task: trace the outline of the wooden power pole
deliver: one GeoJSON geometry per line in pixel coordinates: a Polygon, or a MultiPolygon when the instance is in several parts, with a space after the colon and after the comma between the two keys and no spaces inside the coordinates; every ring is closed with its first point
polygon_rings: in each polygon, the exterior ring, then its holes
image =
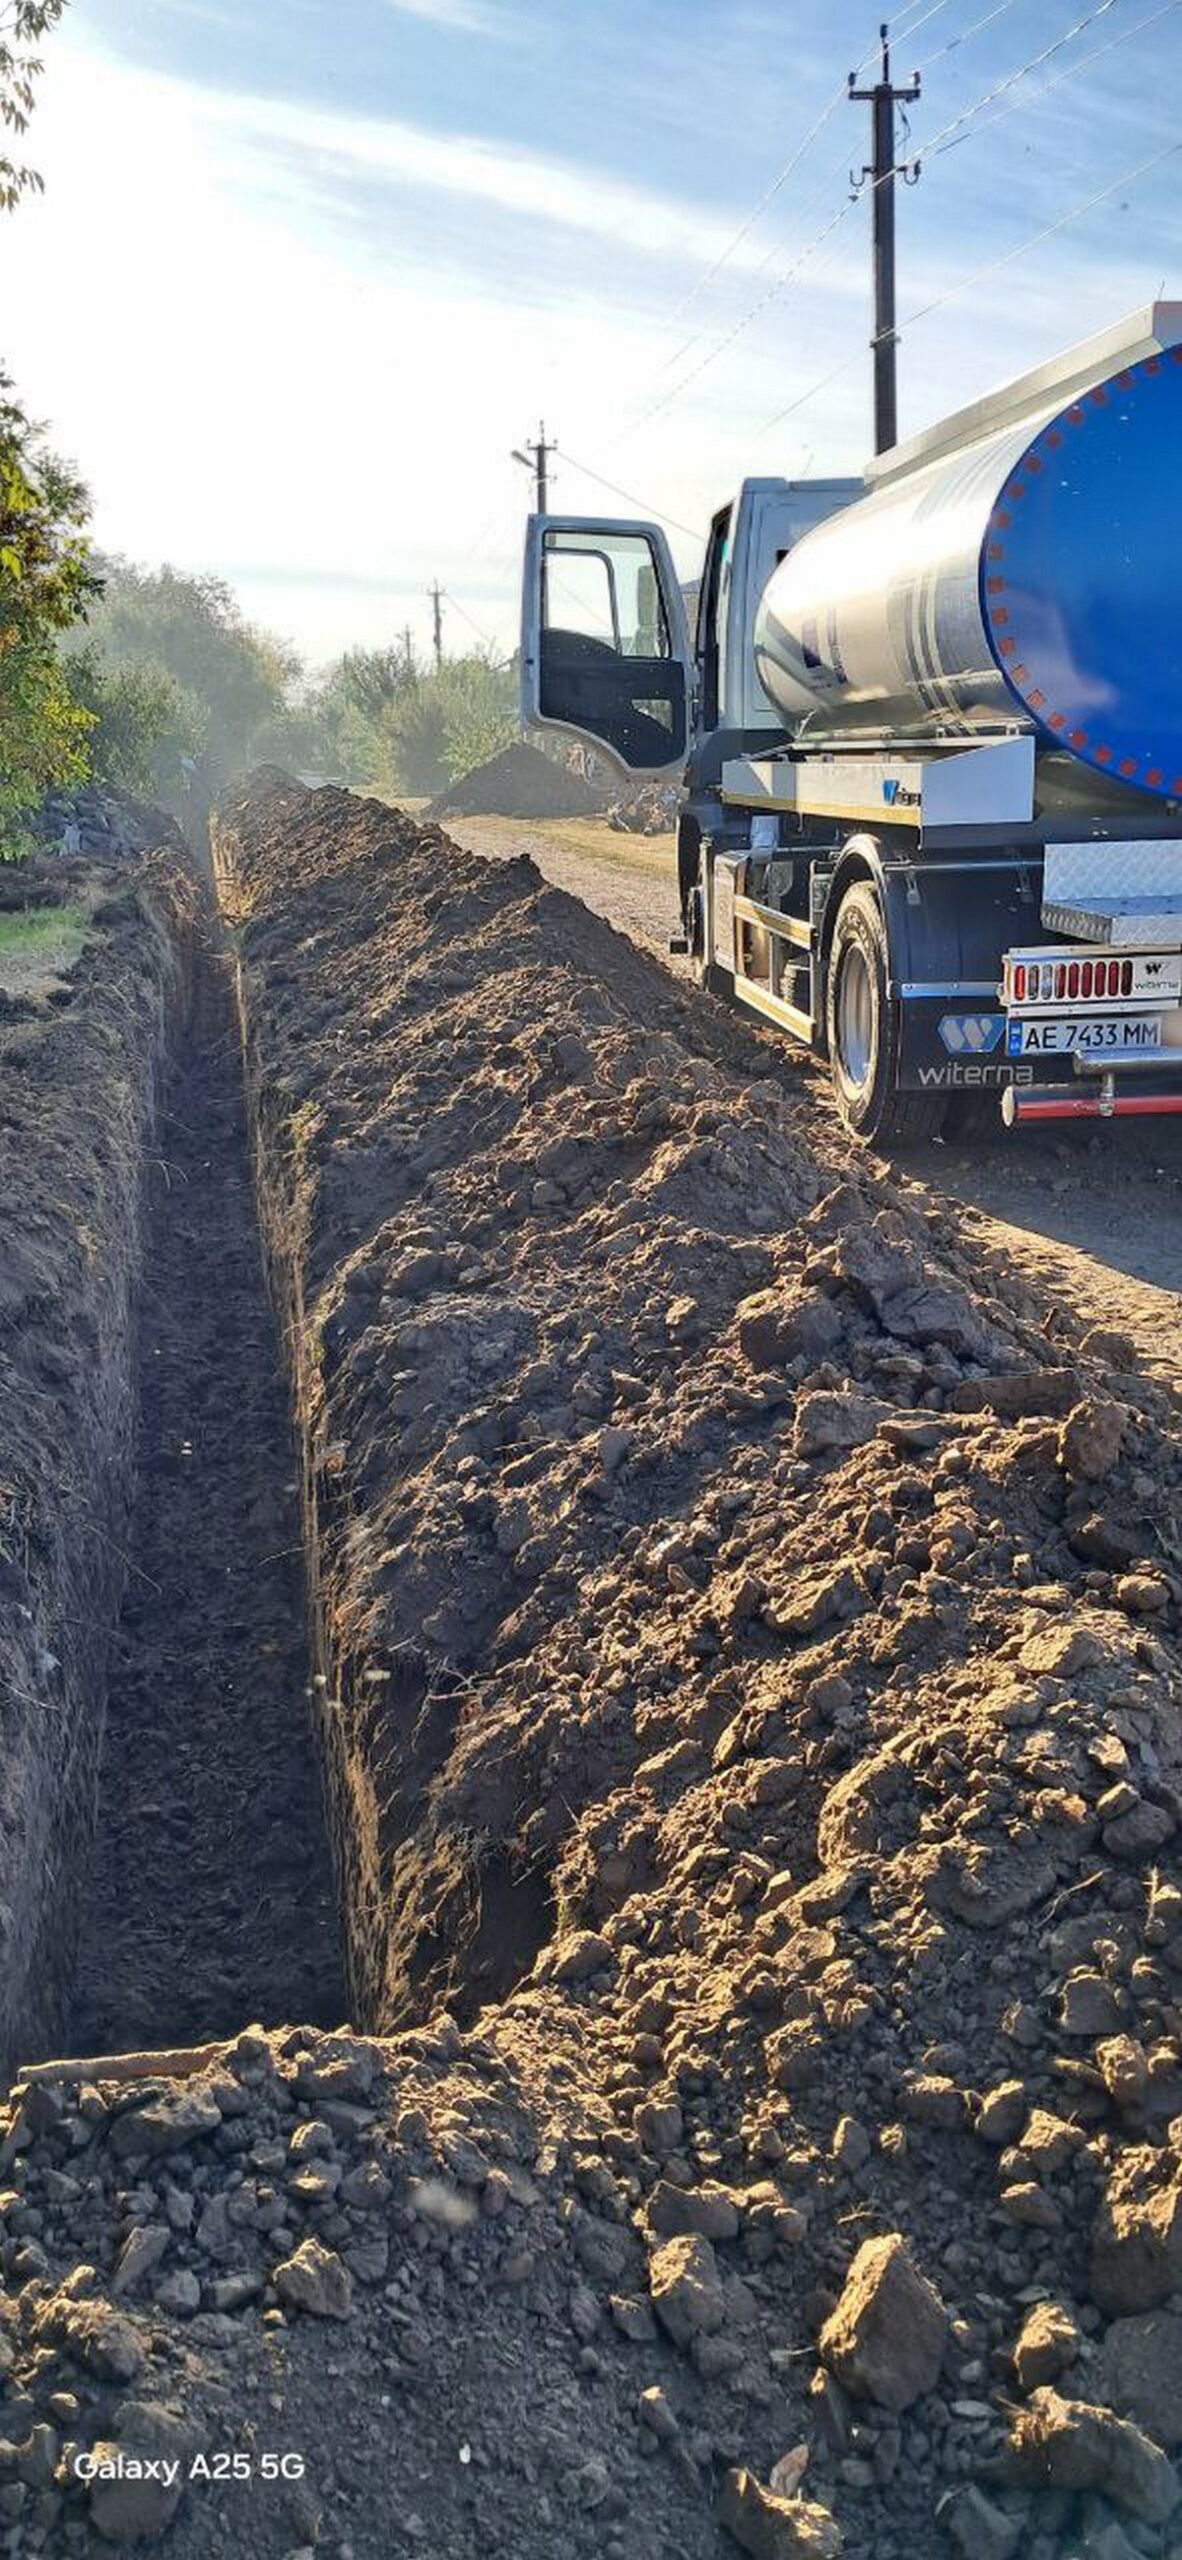
{"type": "Polygon", "coordinates": [[[535,481],[535,509],[538,514],[546,514],[548,499],[548,458],[557,451],[556,441],[547,440],[544,422],[540,424],[537,438],[520,449],[514,449],[511,458],[521,463],[533,473],[535,481]]]}

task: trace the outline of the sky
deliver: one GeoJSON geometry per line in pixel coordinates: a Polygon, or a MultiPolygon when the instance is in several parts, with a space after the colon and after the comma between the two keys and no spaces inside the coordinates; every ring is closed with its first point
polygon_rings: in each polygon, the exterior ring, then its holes
{"type": "MultiPolygon", "coordinates": [[[[682,573],[693,574],[707,520],[746,474],[856,471],[870,448],[869,201],[850,192],[869,147],[869,109],[846,102],[848,71],[872,72],[879,9],[869,0],[406,0],[74,0],[51,38],[29,148],[47,188],[0,222],[0,349],[25,402],[89,479],[103,548],[228,579],[249,615],[292,641],[312,666],[411,629],[426,650],[434,580],[443,586],[445,646],[513,648],[528,474],[510,457],[542,420],[557,443],[551,504],[573,513],[642,513],[666,520],[682,573]]],[[[922,72],[905,147],[922,174],[898,195],[901,433],[914,429],[1166,290],[1182,297],[1182,0],[911,0],[895,12],[895,77],[922,72]]]]}

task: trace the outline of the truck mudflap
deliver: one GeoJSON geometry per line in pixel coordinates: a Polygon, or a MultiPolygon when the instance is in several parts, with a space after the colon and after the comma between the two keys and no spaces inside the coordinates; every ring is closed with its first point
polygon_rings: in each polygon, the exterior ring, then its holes
{"type": "Polygon", "coordinates": [[[1001,956],[1016,941],[1027,936],[1037,915],[1037,873],[1031,864],[1002,855],[995,858],[882,863],[877,880],[887,917],[899,1030],[896,1076],[900,1090],[946,1096],[990,1094],[1044,1080],[1042,1066],[1008,1056],[1001,988],[1001,956]]]}
{"type": "Polygon", "coordinates": [[[1006,1055],[1006,1020],[994,988],[983,982],[949,981],[939,987],[902,982],[897,986],[900,1014],[898,1081],[902,1089],[950,1095],[1000,1093],[1014,1087],[1034,1087],[1038,1070],[1029,1062],[1006,1055]]]}

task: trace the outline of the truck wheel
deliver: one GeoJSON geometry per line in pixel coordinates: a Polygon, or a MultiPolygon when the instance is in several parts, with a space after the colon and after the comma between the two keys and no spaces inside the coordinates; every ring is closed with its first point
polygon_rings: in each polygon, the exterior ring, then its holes
{"type": "Polygon", "coordinates": [[[705,889],[701,869],[698,876],[687,892],[684,903],[683,916],[690,974],[699,986],[705,988],[709,983],[709,957],[706,946],[706,910],[705,889]]]}
{"type": "Polygon", "coordinates": [[[829,957],[826,991],[826,1026],[831,1078],[838,1109],[845,1126],[861,1141],[883,1147],[933,1136],[940,1128],[945,1108],[943,1097],[899,1092],[895,1086],[899,1030],[889,994],[890,968],[886,925],[878,895],[869,881],[857,881],[845,892],[837,916],[829,957]]]}
{"type": "Polygon", "coordinates": [[[726,974],[715,961],[709,946],[707,869],[709,856],[706,846],[701,846],[696,876],[686,894],[683,911],[687,944],[689,971],[696,984],[706,991],[721,995],[728,993],[730,982],[726,974]]]}

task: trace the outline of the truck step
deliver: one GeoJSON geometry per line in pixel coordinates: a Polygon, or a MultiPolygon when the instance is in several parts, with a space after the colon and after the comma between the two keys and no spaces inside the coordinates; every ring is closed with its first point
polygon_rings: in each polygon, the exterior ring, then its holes
{"type": "Polygon", "coordinates": [[[1167,838],[1154,841],[1109,839],[1047,845],[1044,868],[1042,919],[1048,929],[1078,940],[1115,947],[1133,946],[1155,949],[1177,949],[1182,943],[1182,841],[1167,838]]]}
{"type": "Polygon", "coordinates": [[[1173,899],[1128,897],[1066,904],[1044,899],[1041,915],[1047,929],[1072,939],[1112,947],[1136,947],[1140,949],[1178,949],[1182,944],[1182,896],[1173,899]]]}

